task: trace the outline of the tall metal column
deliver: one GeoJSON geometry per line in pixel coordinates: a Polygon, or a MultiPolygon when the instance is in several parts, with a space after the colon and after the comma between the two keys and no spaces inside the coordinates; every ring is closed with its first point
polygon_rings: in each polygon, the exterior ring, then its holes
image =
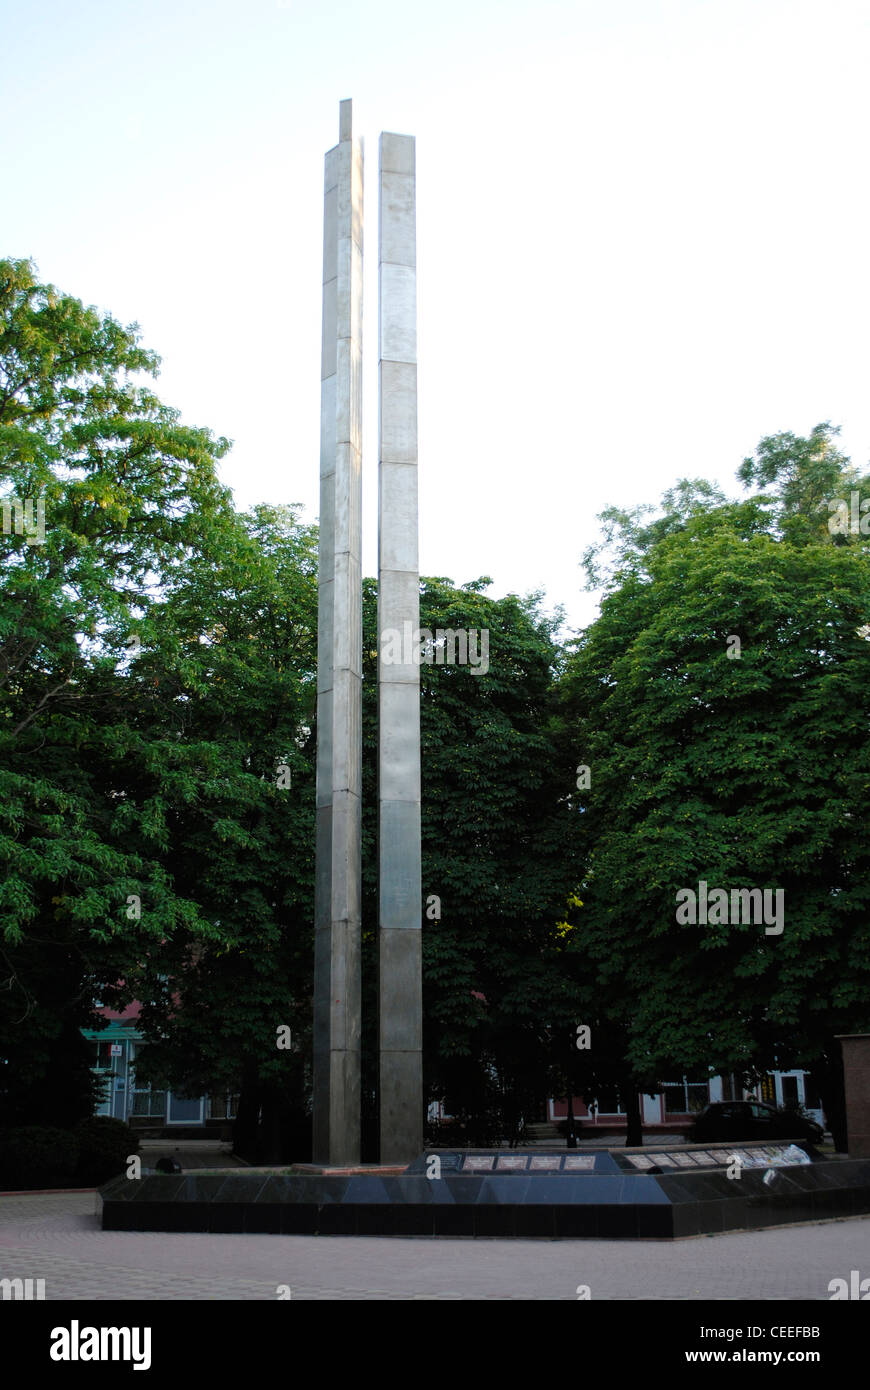
{"type": "Polygon", "coordinates": [[[321,419],[320,540],[319,544],[314,1027],[314,1092],[313,1161],[334,1164],[358,1163],[360,1123],[361,739],[361,406],[363,144],[352,136],[352,101],[340,103],[340,141],[325,156],[321,419]]]}
{"type": "Polygon", "coordinates": [[[379,685],[379,966],[380,1162],[408,1162],[423,1148],[422,1034],[420,701],[417,644],[407,642],[406,632],[417,638],[419,626],[419,572],[418,549],[415,154],[414,137],[383,133],[380,142],[379,213],[379,576],[378,581],[379,685]],[[401,660],[397,660],[397,636],[401,635],[401,660]]]}

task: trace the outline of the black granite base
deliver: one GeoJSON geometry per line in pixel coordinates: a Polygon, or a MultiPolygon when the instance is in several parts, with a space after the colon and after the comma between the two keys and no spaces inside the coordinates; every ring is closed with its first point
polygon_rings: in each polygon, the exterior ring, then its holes
{"type": "Polygon", "coordinates": [[[564,1238],[588,1237],[668,1239],[870,1213],[870,1160],[824,1161],[803,1145],[810,1162],[765,1167],[767,1150],[743,1144],[738,1151],[753,1156],[739,1177],[728,1178],[725,1167],[714,1163],[709,1151],[684,1149],[666,1152],[613,1150],[584,1155],[533,1151],[427,1151],[401,1176],[371,1174],[278,1176],[235,1170],[219,1175],[148,1175],[138,1180],[118,1177],[101,1189],[103,1229],[144,1231],[331,1235],[452,1236],[564,1238]]]}

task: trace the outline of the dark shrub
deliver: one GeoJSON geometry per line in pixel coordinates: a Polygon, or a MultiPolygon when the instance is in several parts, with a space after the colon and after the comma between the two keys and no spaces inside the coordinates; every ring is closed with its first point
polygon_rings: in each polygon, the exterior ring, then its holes
{"type": "Polygon", "coordinates": [[[32,1126],[0,1130],[0,1190],[32,1189],[73,1186],[78,1158],[78,1145],[75,1133],[53,1128],[32,1126]]]}
{"type": "Polygon", "coordinates": [[[96,1116],[80,1122],[73,1132],[78,1146],[78,1161],[75,1174],[77,1185],[82,1187],[99,1186],[126,1171],[128,1157],[138,1152],[139,1142],[135,1132],[124,1122],[110,1117],[96,1116]]]}

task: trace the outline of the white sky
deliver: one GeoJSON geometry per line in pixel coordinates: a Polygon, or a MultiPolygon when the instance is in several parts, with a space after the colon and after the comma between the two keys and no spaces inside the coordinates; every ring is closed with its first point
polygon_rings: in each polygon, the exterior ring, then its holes
{"type": "Polygon", "coordinates": [[[863,466],[870,456],[867,139],[870,126],[870,9],[865,0],[454,0],[424,5],[412,0],[211,0],[0,0],[3,106],[2,255],[33,257],[44,280],[143,328],[143,342],[164,357],[157,392],[186,419],[236,441],[222,471],[238,502],[303,502],[310,520],[317,516],[323,152],[337,141],[339,99],[353,97],[356,128],[366,137],[366,284],[364,436],[364,572],[376,573],[377,417],[377,139],[382,128],[417,136],[421,522],[421,571],[464,581],[490,573],[495,595],[541,587],[579,626],[596,612],[577,565],[603,505],[653,501],[681,475],[707,475],[735,493],[734,470],[765,433],[806,432],[824,418],[842,426],[841,447],[863,466]]]}

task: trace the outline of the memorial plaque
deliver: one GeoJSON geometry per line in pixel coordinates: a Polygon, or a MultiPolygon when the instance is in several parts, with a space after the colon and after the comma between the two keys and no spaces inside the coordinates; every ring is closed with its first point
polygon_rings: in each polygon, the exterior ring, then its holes
{"type": "Polygon", "coordinates": [[[527,1157],[524,1155],[504,1155],[498,1157],[496,1165],[497,1169],[501,1171],[525,1171],[527,1164],[527,1157]]]}
{"type": "Polygon", "coordinates": [[[484,1172],[493,1170],[495,1162],[495,1155],[466,1155],[463,1162],[463,1171],[468,1172],[484,1172]]]}
{"type": "Polygon", "coordinates": [[[695,1162],[694,1157],[688,1153],[675,1153],[670,1156],[679,1167],[693,1167],[698,1166],[695,1162]]]}
{"type": "Polygon", "coordinates": [[[560,1155],[552,1154],[538,1155],[532,1156],[529,1171],[557,1171],[561,1168],[562,1159],[560,1155]]]}
{"type": "Polygon", "coordinates": [[[595,1161],[595,1155],[570,1155],[565,1158],[563,1171],[590,1171],[594,1169],[595,1161]]]}
{"type": "Polygon", "coordinates": [[[768,1166],[769,1160],[767,1156],[763,1153],[758,1151],[746,1150],[742,1161],[745,1166],[755,1168],[768,1166]]]}
{"type": "Polygon", "coordinates": [[[634,1167],[641,1170],[648,1170],[657,1165],[658,1160],[658,1156],[654,1159],[644,1155],[628,1155],[628,1162],[634,1167]]]}
{"type": "Polygon", "coordinates": [[[788,1164],[803,1166],[812,1162],[810,1156],[802,1148],[792,1143],[785,1151],[784,1162],[788,1164]]]}

